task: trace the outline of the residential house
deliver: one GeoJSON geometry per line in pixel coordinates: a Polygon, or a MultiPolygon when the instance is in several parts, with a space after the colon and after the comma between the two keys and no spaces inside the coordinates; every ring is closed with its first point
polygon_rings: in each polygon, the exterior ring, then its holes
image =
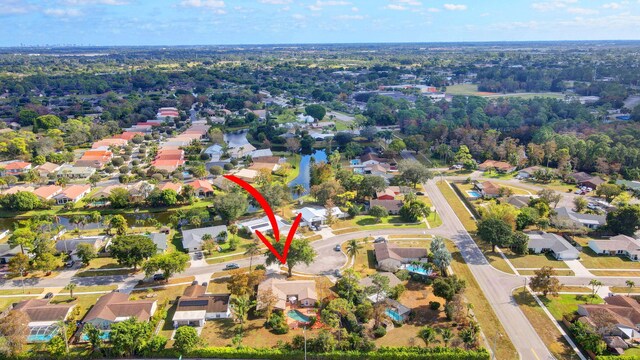
{"type": "Polygon", "coordinates": [[[393,175],[388,173],[392,170],[392,169],[390,165],[386,163],[378,163],[380,164],[365,165],[362,169],[362,173],[372,175],[380,176],[386,178],[384,179],[389,179],[393,177],[393,175]]]}
{"type": "Polygon", "coordinates": [[[577,172],[571,174],[567,176],[568,180],[579,185],[588,187],[592,189],[596,189],[600,185],[605,182],[603,179],[597,176],[593,176],[584,172],[577,172]]]}
{"type": "Polygon", "coordinates": [[[119,148],[124,147],[128,144],[128,140],[127,140],[120,138],[106,138],[108,139],[104,139],[94,142],[92,145],[92,149],[109,149],[110,147],[119,148]]]}
{"type": "Polygon", "coordinates": [[[489,181],[484,181],[486,182],[478,183],[478,182],[474,184],[474,188],[480,192],[483,196],[483,197],[494,198],[500,197],[501,191],[501,186],[500,186],[489,181]]]}
{"type": "Polygon", "coordinates": [[[547,253],[551,254],[556,260],[574,260],[579,258],[579,251],[566,240],[562,237],[556,234],[541,232],[531,232],[526,234],[529,238],[528,245],[529,251],[536,254],[547,253]]]}
{"type": "Polygon", "coordinates": [[[481,171],[486,171],[492,169],[494,169],[499,172],[504,173],[509,173],[515,171],[516,167],[506,162],[500,161],[490,160],[486,160],[477,167],[481,171]]]}
{"type": "Polygon", "coordinates": [[[220,159],[224,153],[223,147],[218,144],[216,144],[211,146],[204,150],[204,154],[208,155],[211,161],[220,161],[220,159]]]}
{"type": "Polygon", "coordinates": [[[360,156],[360,165],[367,166],[374,165],[386,162],[386,160],[379,157],[374,153],[367,153],[367,154],[360,156]]]}
{"type": "Polygon", "coordinates": [[[417,261],[426,260],[428,253],[426,248],[422,248],[400,247],[396,245],[385,242],[374,244],[374,251],[378,269],[386,271],[394,272],[401,268],[403,264],[411,263],[413,261],[417,261]]]}
{"type": "Polygon", "coordinates": [[[167,244],[167,234],[163,232],[159,232],[157,233],[153,233],[147,234],[147,235],[157,247],[157,252],[160,253],[164,253],[167,249],[168,245],[167,244]]]}
{"type": "Polygon", "coordinates": [[[599,255],[614,255],[625,256],[634,261],[640,261],[640,241],[634,238],[624,235],[618,235],[606,240],[590,240],[588,244],[589,248],[599,255]]]}
{"type": "MultiPolygon", "coordinates": [[[[272,233],[272,226],[267,216],[263,217],[254,219],[246,220],[240,223],[238,223],[238,227],[246,229],[250,234],[254,234],[257,229],[263,234],[272,233]]],[[[280,234],[287,234],[292,225],[291,223],[285,220],[281,217],[277,215],[274,215],[280,234]]]]}
{"type": "Polygon", "coordinates": [[[2,172],[2,176],[8,175],[12,175],[16,176],[24,173],[32,169],[32,164],[27,162],[19,161],[11,161],[0,166],[0,168],[4,169],[2,172]]]}
{"type": "Polygon", "coordinates": [[[144,201],[148,198],[151,193],[155,188],[155,185],[147,181],[140,181],[135,183],[128,186],[127,189],[129,193],[129,196],[132,201],[144,201]]]}
{"type": "Polygon", "coordinates": [[[28,185],[16,185],[18,186],[13,186],[9,188],[2,191],[2,195],[8,195],[15,194],[19,192],[33,192],[35,191],[35,187],[28,185]]]}
{"type": "Polygon", "coordinates": [[[99,189],[91,195],[91,204],[95,206],[103,206],[109,204],[111,192],[115,189],[119,188],[126,189],[126,185],[110,185],[99,189]]]}
{"type": "Polygon", "coordinates": [[[252,145],[248,143],[242,145],[238,147],[233,147],[228,150],[228,153],[231,158],[242,158],[253,153],[256,149],[253,145],[252,145]]]}
{"type": "Polygon", "coordinates": [[[635,193],[640,193],[640,181],[617,180],[616,180],[616,182],[615,183],[623,188],[631,191],[635,193]]]}
{"type": "Polygon", "coordinates": [[[123,139],[129,141],[133,140],[134,137],[139,136],[144,136],[144,133],[140,132],[134,132],[126,131],[121,134],[114,137],[117,138],[123,139]]]}
{"type": "Polygon", "coordinates": [[[41,177],[46,177],[50,175],[51,174],[57,174],[61,167],[61,165],[49,162],[45,162],[45,163],[36,167],[36,171],[38,172],[41,177]]]}
{"type": "Polygon", "coordinates": [[[27,316],[28,320],[29,335],[27,337],[27,342],[31,343],[40,342],[48,342],[57,333],[59,329],[57,325],[58,322],[67,320],[71,314],[76,304],[51,304],[49,299],[33,299],[26,300],[19,302],[12,307],[12,310],[18,311],[23,313],[27,316]]]}
{"type": "Polygon", "coordinates": [[[118,292],[111,292],[100,297],[98,300],[88,312],[82,321],[83,324],[91,323],[92,325],[101,330],[110,330],[112,324],[124,321],[130,318],[134,318],[141,322],[148,322],[151,318],[157,309],[157,300],[129,300],[129,294],[118,292]]]}
{"type": "Polygon", "coordinates": [[[182,296],[178,299],[176,309],[172,319],[174,328],[181,326],[193,326],[200,327],[204,326],[206,320],[229,318],[231,317],[230,305],[230,294],[206,294],[207,287],[195,284],[186,288],[182,296]]]}
{"type": "MultiPolygon", "coordinates": [[[[272,277],[259,284],[258,289],[258,299],[261,299],[261,294],[270,292],[277,300],[274,307],[276,309],[285,310],[288,306],[313,307],[319,299],[316,290],[316,282],[313,280],[301,280],[291,281],[272,277]]],[[[258,302],[257,309],[259,310],[264,308],[265,304],[258,302]]]]}
{"type": "Polygon", "coordinates": [[[211,183],[205,180],[196,180],[188,184],[192,186],[195,192],[196,196],[203,198],[210,197],[214,195],[214,191],[213,187],[211,183]]]}
{"type": "Polygon", "coordinates": [[[528,206],[530,201],[535,197],[537,197],[538,196],[522,195],[512,195],[514,196],[510,196],[507,200],[508,203],[519,209],[528,206]]]}
{"type": "Polygon", "coordinates": [[[97,252],[106,245],[108,240],[107,236],[101,235],[103,236],[85,236],[73,239],[61,240],[57,240],[55,243],[55,248],[56,252],[69,255],[70,259],[74,261],[81,261],[80,257],[78,257],[77,253],[77,249],[78,245],[83,244],[88,244],[92,246],[97,252]]]}
{"type": "Polygon", "coordinates": [[[248,168],[248,169],[258,171],[264,170],[268,170],[269,172],[273,172],[277,171],[280,167],[280,165],[278,164],[269,163],[257,162],[253,162],[248,168]]]}
{"type": "Polygon", "coordinates": [[[184,151],[180,149],[160,149],[157,154],[155,159],[158,160],[184,160],[184,151]]]}
{"type": "Polygon", "coordinates": [[[384,191],[378,192],[376,194],[376,199],[381,200],[395,200],[396,194],[392,189],[388,188],[387,187],[384,191]]]}
{"type": "Polygon", "coordinates": [[[212,180],[212,185],[219,189],[224,191],[228,191],[235,183],[232,182],[221,176],[218,176],[212,180]]]}
{"type": "Polygon", "coordinates": [[[371,200],[370,201],[370,207],[376,206],[380,206],[386,209],[388,213],[394,215],[398,214],[403,205],[403,201],[401,200],[387,200],[373,199],[371,200]]]}
{"type": "Polygon", "coordinates": [[[71,185],[66,187],[63,191],[56,195],[54,197],[58,205],[63,205],[70,202],[75,203],[85,197],[91,190],[91,185],[71,185]]]}
{"type": "Polygon", "coordinates": [[[525,179],[527,179],[533,177],[534,173],[537,171],[543,169],[539,166],[532,166],[519,170],[518,173],[518,177],[525,179]]]}
{"type": "Polygon", "coordinates": [[[176,171],[179,167],[183,165],[185,162],[184,160],[154,160],[151,164],[152,166],[158,170],[164,170],[171,173],[172,172],[176,171]]]}
{"type": "Polygon", "coordinates": [[[171,120],[175,119],[179,117],[179,113],[177,108],[173,107],[164,107],[159,109],[156,115],[156,119],[162,121],[171,120]]]}
{"type": "Polygon", "coordinates": [[[42,186],[37,189],[32,193],[37,196],[42,200],[45,201],[51,200],[55,195],[57,195],[62,192],[62,187],[55,185],[45,185],[47,186],[42,186]]]}
{"type": "Polygon", "coordinates": [[[0,264],[7,264],[11,258],[12,258],[23,251],[22,250],[20,246],[15,246],[11,247],[11,245],[7,243],[4,243],[0,244],[0,264]]]}
{"type": "Polygon", "coordinates": [[[606,216],[593,214],[584,214],[576,212],[566,207],[555,208],[556,215],[551,218],[552,225],[560,227],[586,227],[590,229],[596,229],[606,224],[606,216]]]}
{"type": "Polygon", "coordinates": [[[258,149],[254,151],[250,154],[252,158],[255,162],[255,159],[266,157],[272,157],[273,155],[272,150],[268,148],[266,149],[258,149]]]}
{"type": "Polygon", "coordinates": [[[618,336],[630,342],[636,342],[640,340],[640,305],[634,298],[618,295],[606,297],[603,304],[579,304],[577,313],[582,316],[578,320],[598,331],[599,334],[610,336],[618,336]]]}
{"type": "Polygon", "coordinates": [[[203,238],[207,233],[214,239],[223,239],[227,237],[227,227],[223,225],[214,226],[203,228],[192,229],[186,230],[182,230],[182,243],[184,249],[190,252],[202,251],[202,246],[203,238]]]}
{"type": "Polygon", "coordinates": [[[59,178],[66,178],[74,180],[86,180],[94,174],[96,173],[96,168],[92,167],[82,166],[75,166],[67,164],[62,165],[58,171],[57,176],[59,178]]]}
{"type": "Polygon", "coordinates": [[[259,171],[250,169],[241,169],[231,174],[247,182],[252,182],[256,181],[256,180],[260,174],[259,171]]]}
{"type": "MultiPolygon", "coordinates": [[[[301,212],[302,218],[299,226],[320,226],[324,224],[327,219],[327,209],[318,207],[305,207],[298,210],[293,211],[295,215],[301,212]]],[[[348,215],[342,212],[338,207],[331,208],[331,214],[336,218],[344,218],[348,216],[348,215]]]]}
{"type": "Polygon", "coordinates": [[[84,153],[80,159],[75,162],[76,167],[77,166],[92,167],[98,169],[103,168],[106,164],[110,162],[113,157],[113,153],[111,151],[107,150],[93,149],[95,150],[89,150],[84,153]]]}
{"type": "Polygon", "coordinates": [[[178,194],[182,191],[183,185],[182,183],[174,182],[165,182],[158,187],[158,189],[162,191],[165,190],[173,190],[178,194]]]}

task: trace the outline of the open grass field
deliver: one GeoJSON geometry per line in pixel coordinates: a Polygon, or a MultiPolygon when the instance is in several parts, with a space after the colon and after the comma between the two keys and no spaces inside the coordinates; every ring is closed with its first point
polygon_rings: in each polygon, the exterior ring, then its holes
{"type": "Polygon", "coordinates": [[[491,93],[483,93],[478,91],[478,86],[473,84],[455,84],[457,85],[446,86],[446,93],[449,95],[457,95],[476,96],[480,96],[484,94],[493,94],[491,93]]]}
{"type": "Polygon", "coordinates": [[[534,268],[538,269],[544,266],[549,266],[553,268],[568,268],[565,262],[556,260],[552,256],[545,254],[538,254],[518,255],[513,252],[509,249],[501,249],[505,255],[516,269],[523,268],[534,268]]]}
{"type": "Polygon", "coordinates": [[[604,270],[611,269],[627,269],[640,271],[640,263],[629,260],[627,257],[617,256],[609,256],[597,255],[594,251],[587,247],[583,247],[582,253],[580,255],[581,262],[587,269],[600,269],[604,270]]]}
{"type": "Polygon", "coordinates": [[[545,344],[556,358],[561,359],[569,359],[573,351],[567,342],[538,304],[530,293],[522,288],[514,292],[514,298],[529,321],[541,338],[545,344]]]}

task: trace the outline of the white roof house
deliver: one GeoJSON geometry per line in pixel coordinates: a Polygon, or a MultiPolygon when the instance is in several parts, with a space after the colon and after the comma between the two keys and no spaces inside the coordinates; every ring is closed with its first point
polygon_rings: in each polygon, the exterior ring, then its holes
{"type": "Polygon", "coordinates": [[[203,236],[207,234],[211,235],[213,239],[216,239],[219,235],[223,233],[226,238],[227,231],[227,227],[223,225],[218,226],[214,226],[203,228],[192,229],[186,230],[182,230],[182,234],[183,238],[182,240],[183,248],[188,251],[201,251],[202,249],[203,236]]]}
{"type": "Polygon", "coordinates": [[[254,151],[250,154],[252,158],[269,157],[273,156],[272,150],[270,149],[259,149],[254,151]]]}
{"type": "Polygon", "coordinates": [[[624,255],[634,261],[640,261],[640,241],[631,237],[624,235],[618,235],[606,240],[590,240],[588,245],[596,254],[603,255],[624,255]]]}
{"type": "MultiPolygon", "coordinates": [[[[266,216],[260,218],[247,220],[242,222],[238,224],[238,227],[247,229],[251,234],[255,233],[255,230],[260,230],[261,233],[265,234],[268,232],[272,232],[272,227],[268,217],[266,216]]],[[[279,230],[281,234],[287,234],[292,224],[281,217],[277,215],[273,216],[275,217],[279,230]]]]}
{"type": "Polygon", "coordinates": [[[210,156],[212,162],[213,161],[219,161],[224,152],[222,146],[218,145],[220,144],[216,144],[211,146],[204,150],[204,153],[210,156]]]}
{"type": "Polygon", "coordinates": [[[579,258],[579,251],[566,240],[560,236],[552,233],[537,232],[527,233],[529,238],[528,247],[531,250],[536,253],[544,253],[549,252],[558,260],[573,260],[579,258]]]}
{"type": "MultiPolygon", "coordinates": [[[[326,220],[327,210],[324,208],[320,208],[307,207],[294,211],[295,214],[302,213],[302,219],[300,225],[305,226],[313,225],[315,226],[324,224],[326,220]]],[[[337,207],[331,208],[331,213],[334,217],[339,218],[343,218],[348,215],[344,213],[337,207]]]]}

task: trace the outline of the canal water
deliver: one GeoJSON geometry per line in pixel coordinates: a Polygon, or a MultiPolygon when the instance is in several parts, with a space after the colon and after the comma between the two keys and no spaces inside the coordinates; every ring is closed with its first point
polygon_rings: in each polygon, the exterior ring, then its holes
{"type": "MultiPolygon", "coordinates": [[[[323,150],[316,150],[313,154],[309,155],[302,155],[299,166],[299,175],[292,181],[288,184],[289,188],[293,188],[296,185],[301,184],[305,187],[305,192],[302,196],[308,194],[310,187],[310,170],[312,163],[312,157],[315,162],[327,162],[327,153],[323,150]]],[[[293,199],[297,199],[299,196],[292,193],[293,199]]]]}

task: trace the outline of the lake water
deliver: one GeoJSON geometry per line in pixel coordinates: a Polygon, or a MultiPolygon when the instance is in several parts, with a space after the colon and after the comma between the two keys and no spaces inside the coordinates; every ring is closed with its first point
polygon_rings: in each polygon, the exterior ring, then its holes
{"type": "MultiPolygon", "coordinates": [[[[309,192],[310,186],[310,176],[311,160],[312,156],[315,162],[327,162],[327,156],[324,150],[317,150],[311,155],[302,155],[299,165],[299,175],[292,181],[288,184],[289,188],[293,188],[296,184],[302,184],[305,189],[305,194],[309,192]]],[[[293,198],[296,199],[300,197],[293,193],[293,198]]]]}
{"type": "Polygon", "coordinates": [[[244,132],[236,133],[225,133],[224,136],[224,140],[228,145],[230,148],[237,147],[245,146],[245,145],[249,144],[249,142],[246,137],[247,133],[246,131],[242,131],[244,132]]]}

